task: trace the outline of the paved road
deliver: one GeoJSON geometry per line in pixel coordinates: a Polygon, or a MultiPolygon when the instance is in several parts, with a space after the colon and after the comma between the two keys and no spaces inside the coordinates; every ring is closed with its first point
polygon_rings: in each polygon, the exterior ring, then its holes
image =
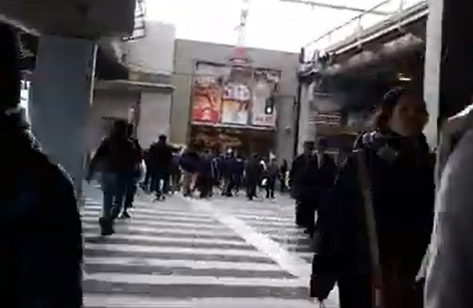
{"type": "MultiPolygon", "coordinates": [[[[283,198],[277,202],[263,201],[249,202],[241,198],[216,198],[210,201],[204,201],[177,196],[171,197],[165,202],[152,203],[147,196],[140,197],[135,204],[131,220],[118,222],[115,235],[105,239],[98,236],[97,220],[100,210],[100,194],[92,192],[86,200],[86,205],[82,211],[85,236],[85,303],[87,308],[106,308],[124,307],[128,308],[161,307],[212,308],[216,307],[231,308],[249,307],[294,308],[317,307],[308,298],[307,282],[309,271],[310,243],[303,234],[294,227],[293,211],[291,201],[283,198]]],[[[330,300],[328,308],[337,307],[330,300]]]]}

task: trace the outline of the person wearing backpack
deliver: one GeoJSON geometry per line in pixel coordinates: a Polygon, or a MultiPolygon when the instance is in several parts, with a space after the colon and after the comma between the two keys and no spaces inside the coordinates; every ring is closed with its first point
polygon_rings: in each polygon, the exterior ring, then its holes
{"type": "Polygon", "coordinates": [[[43,307],[54,308],[81,308],[83,300],[82,281],[82,263],[83,259],[82,230],[77,200],[71,179],[61,167],[51,161],[42,151],[39,144],[31,133],[25,110],[19,106],[21,78],[19,68],[20,51],[17,33],[8,25],[1,23],[0,28],[0,104],[0,152],[1,156],[0,169],[2,177],[0,199],[0,307],[23,308],[43,307]]]}
{"type": "Polygon", "coordinates": [[[87,180],[88,182],[100,166],[101,170],[103,196],[104,198],[102,216],[99,220],[102,235],[106,236],[114,233],[113,223],[123,209],[126,198],[127,191],[134,183],[134,176],[136,172],[137,163],[140,159],[141,155],[140,150],[136,147],[136,143],[129,137],[129,126],[127,122],[123,120],[118,120],[114,122],[111,132],[108,137],[103,140],[89,165],[87,180]]]}
{"type": "Polygon", "coordinates": [[[422,289],[416,282],[416,276],[429,241],[432,228],[435,187],[430,149],[422,132],[428,118],[425,102],[417,93],[405,88],[396,88],[387,93],[374,115],[373,130],[362,134],[355,143],[354,152],[347,160],[340,170],[329,200],[319,209],[318,224],[320,232],[313,262],[312,283],[312,296],[321,301],[325,300],[336,282],[339,288],[340,308],[419,308],[423,307],[422,300],[422,289]]]}

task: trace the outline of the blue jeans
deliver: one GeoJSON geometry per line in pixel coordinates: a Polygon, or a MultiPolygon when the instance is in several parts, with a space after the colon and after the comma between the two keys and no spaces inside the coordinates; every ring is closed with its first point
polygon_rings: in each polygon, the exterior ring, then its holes
{"type": "Polygon", "coordinates": [[[103,204],[102,217],[108,219],[115,219],[119,215],[123,208],[126,199],[127,191],[134,183],[134,178],[132,172],[104,172],[102,176],[103,204]]]}

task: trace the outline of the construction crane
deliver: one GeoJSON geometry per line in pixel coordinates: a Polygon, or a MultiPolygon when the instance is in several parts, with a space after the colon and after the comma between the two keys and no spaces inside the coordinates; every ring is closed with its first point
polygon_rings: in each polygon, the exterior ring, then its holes
{"type": "Polygon", "coordinates": [[[235,30],[237,31],[238,36],[234,51],[233,58],[231,59],[234,64],[244,64],[248,62],[246,55],[246,40],[247,22],[249,11],[250,4],[250,0],[242,0],[242,5],[240,13],[240,20],[238,25],[235,30]]]}
{"type": "Polygon", "coordinates": [[[354,7],[342,5],[338,5],[320,2],[316,1],[304,0],[281,0],[279,1],[308,5],[312,7],[321,7],[336,10],[350,11],[359,13],[384,16],[389,16],[393,14],[393,12],[389,12],[376,10],[365,9],[354,7]]]}

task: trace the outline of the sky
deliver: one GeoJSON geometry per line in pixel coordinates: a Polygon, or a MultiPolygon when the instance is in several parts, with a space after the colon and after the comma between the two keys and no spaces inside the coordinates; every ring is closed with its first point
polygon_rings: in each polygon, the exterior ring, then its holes
{"type": "MultiPolygon", "coordinates": [[[[359,21],[354,21],[313,44],[308,44],[335,28],[357,17],[361,13],[317,7],[312,8],[308,5],[286,2],[279,0],[249,0],[249,12],[245,34],[245,47],[252,47],[297,52],[303,47],[322,49],[327,46],[354,33],[360,26],[367,27],[381,21],[387,17],[377,15],[366,15],[359,21]]],[[[157,20],[176,25],[177,38],[235,45],[238,40],[238,34],[236,28],[239,23],[241,9],[243,5],[243,0],[146,0],[147,11],[146,15],[148,20],[157,20]]],[[[382,0],[316,0],[320,2],[335,5],[343,5],[354,6],[364,9],[369,9],[383,2],[382,0]]],[[[393,12],[399,9],[401,1],[404,7],[417,3],[419,0],[385,0],[378,10],[393,12]]]]}

